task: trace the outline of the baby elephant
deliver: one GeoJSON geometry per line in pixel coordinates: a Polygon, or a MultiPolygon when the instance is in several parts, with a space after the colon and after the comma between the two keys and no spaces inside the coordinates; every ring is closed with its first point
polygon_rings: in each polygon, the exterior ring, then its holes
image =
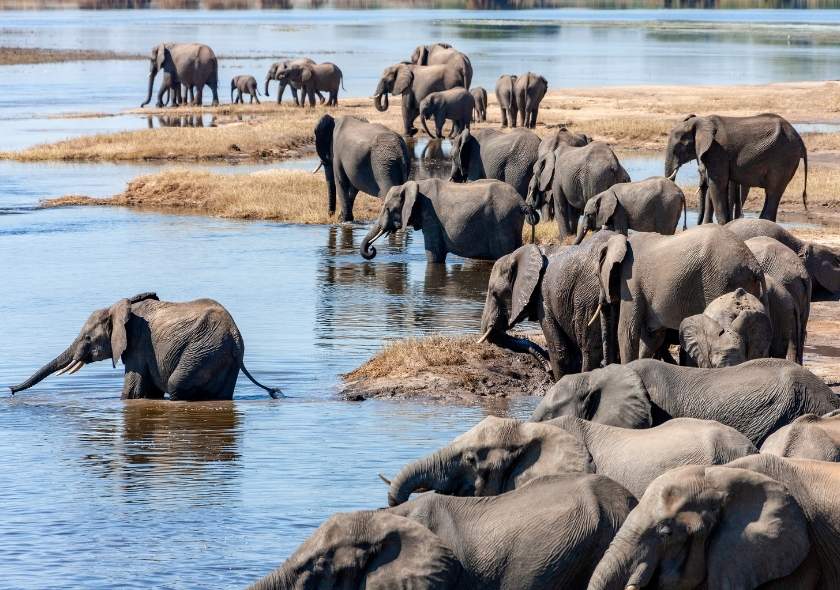
{"type": "Polygon", "coordinates": [[[474,108],[472,120],[474,122],[486,122],[487,104],[488,101],[487,96],[487,91],[482,87],[473,87],[470,91],[470,93],[473,97],[475,106],[474,108]]]}
{"type": "Polygon", "coordinates": [[[425,131],[430,137],[443,138],[442,130],[447,119],[452,121],[451,136],[469,128],[475,104],[474,98],[469,91],[464,88],[452,88],[452,89],[431,93],[422,100],[419,106],[421,122],[425,131]],[[435,135],[431,133],[427,125],[426,120],[433,117],[435,121],[435,135]]]}
{"type": "Polygon", "coordinates": [[[686,201],[684,193],[672,180],[662,177],[652,177],[641,181],[615,184],[607,190],[589,199],[584,207],[583,218],[579,224],[575,243],[579,244],[584,238],[587,232],[607,229],[620,232],[627,235],[628,230],[659,233],[665,235],[674,235],[682,210],[683,214],[683,229],[686,229],[686,201]]]}
{"type": "Polygon", "coordinates": [[[467,258],[495,260],[522,246],[522,231],[526,210],[522,199],[513,187],[498,180],[482,180],[464,184],[449,182],[439,179],[426,179],[392,187],[386,195],[378,218],[362,242],[361,254],[368,261],[377,255],[372,243],[380,237],[410,227],[423,232],[427,260],[431,263],[444,263],[448,252],[467,258]]]}
{"type": "Polygon", "coordinates": [[[234,104],[243,103],[243,94],[249,94],[251,104],[255,101],[260,104],[258,96],[258,87],[255,77],[248,75],[239,75],[231,78],[231,102],[234,104]],[[234,101],[234,94],[235,90],[238,93],[234,101]]]}
{"type": "Polygon", "coordinates": [[[222,305],[209,299],[178,303],[160,301],[154,293],[144,293],[115,303],[111,307],[93,311],[77,337],[65,351],[40,369],[24,383],[11,387],[12,394],[30,388],[51,374],[74,374],[86,364],[111,358],[114,368],[121,359],[125,366],[122,399],[148,398],[161,400],[167,392],[170,400],[196,401],[201,400],[231,400],[239,370],[275,399],[281,391],[260,384],[250,374],[243,364],[244,342],[234,320],[222,305]]]}

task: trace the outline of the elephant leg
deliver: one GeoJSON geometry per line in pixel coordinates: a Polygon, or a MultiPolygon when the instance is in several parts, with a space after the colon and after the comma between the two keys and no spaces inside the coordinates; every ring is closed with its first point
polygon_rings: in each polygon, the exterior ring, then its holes
{"type": "Polygon", "coordinates": [[[418,130],[414,126],[414,122],[418,114],[417,110],[411,103],[411,97],[404,95],[402,102],[402,110],[405,134],[408,136],[412,136],[416,134],[418,130]]]}
{"type": "Polygon", "coordinates": [[[508,127],[508,118],[506,109],[503,106],[501,109],[501,127],[504,128],[508,127]]]}
{"type": "Polygon", "coordinates": [[[195,100],[194,104],[197,106],[203,106],[203,86],[198,86],[196,89],[195,96],[195,100]]]}
{"type": "Polygon", "coordinates": [[[723,225],[730,221],[730,210],[728,204],[729,185],[728,178],[724,178],[710,179],[709,183],[708,192],[710,203],[713,207],[717,223],[723,225]]]}
{"type": "Polygon", "coordinates": [[[662,329],[653,331],[649,331],[646,329],[642,329],[640,335],[640,340],[638,358],[648,359],[653,358],[660,350],[665,342],[666,334],[666,330],[662,329]]]}
{"type": "Polygon", "coordinates": [[[354,221],[353,208],[354,201],[357,191],[352,185],[342,170],[338,170],[338,177],[336,180],[336,185],[338,196],[342,204],[342,209],[340,217],[340,222],[350,222],[354,221]]]}
{"type": "Polygon", "coordinates": [[[509,110],[508,117],[510,122],[510,126],[513,128],[517,127],[517,112],[515,109],[511,108],[509,110]]]}
{"type": "Polygon", "coordinates": [[[617,331],[620,361],[623,365],[639,358],[639,351],[641,332],[641,328],[643,324],[643,320],[635,306],[622,302],[620,307],[617,331]]]}
{"type": "Polygon", "coordinates": [[[122,393],[122,399],[163,399],[165,393],[155,386],[149,378],[145,377],[138,371],[126,368],[122,393]]]}
{"type": "Polygon", "coordinates": [[[295,106],[300,106],[299,98],[298,96],[297,89],[293,86],[290,87],[294,102],[295,106]]]}
{"type": "Polygon", "coordinates": [[[218,87],[217,89],[218,84],[217,80],[214,75],[207,83],[211,90],[212,95],[212,99],[211,106],[219,106],[218,87]]]}
{"type": "Polygon", "coordinates": [[[545,317],[540,323],[546,343],[552,375],[555,382],[559,380],[567,373],[575,373],[582,370],[578,363],[574,362],[577,359],[571,358],[570,351],[574,350],[574,345],[553,319],[549,317],[545,317]]]}
{"type": "MultiPolygon", "coordinates": [[[[325,99],[321,91],[317,90],[315,92],[317,95],[319,102],[319,104],[323,105],[325,101],[325,99]]],[[[332,93],[330,93],[331,98],[332,97],[332,93]]]]}
{"type": "Polygon", "coordinates": [[[569,234],[569,226],[567,218],[568,211],[567,204],[564,197],[560,191],[555,191],[554,198],[554,217],[558,227],[558,237],[562,240],[566,238],[569,234]]]}
{"type": "Polygon", "coordinates": [[[784,192],[784,188],[773,187],[771,188],[765,188],[765,201],[762,210],[760,214],[760,218],[770,220],[776,222],[778,207],[784,192]]]}
{"type": "Polygon", "coordinates": [[[328,106],[337,106],[337,102],[338,92],[336,91],[334,92],[330,92],[329,97],[328,106]]]}

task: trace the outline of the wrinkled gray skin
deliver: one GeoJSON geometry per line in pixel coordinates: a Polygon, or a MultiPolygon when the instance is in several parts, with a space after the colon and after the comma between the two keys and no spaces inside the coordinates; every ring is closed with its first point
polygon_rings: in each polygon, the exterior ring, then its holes
{"type": "Polygon", "coordinates": [[[258,96],[258,86],[257,81],[253,76],[247,75],[239,75],[231,79],[231,102],[234,104],[243,103],[243,94],[250,94],[250,103],[256,102],[260,104],[258,96]],[[234,91],[238,92],[234,101],[234,91]]]}
{"type": "Polygon", "coordinates": [[[583,217],[579,224],[575,244],[580,243],[588,231],[597,231],[603,228],[626,234],[631,230],[642,232],[652,232],[668,235],[674,235],[682,211],[683,215],[683,229],[686,230],[686,202],[684,193],[672,180],[662,177],[652,177],[641,181],[617,184],[587,201],[583,211],[583,217]]]}
{"type": "Polygon", "coordinates": [[[639,358],[651,358],[665,343],[668,330],[678,330],[683,319],[703,312],[713,300],[740,287],[762,300],[765,296],[765,282],[763,272],[749,249],[730,232],[717,225],[702,225],[669,237],[652,233],[636,233],[628,238],[620,234],[613,236],[602,248],[597,268],[601,289],[601,301],[611,304],[618,310],[617,326],[609,331],[611,337],[605,343],[606,357],[611,359],[616,346],[623,364],[639,358]]]}
{"type": "Polygon", "coordinates": [[[522,127],[531,128],[535,128],[538,116],[539,106],[547,91],[548,87],[547,81],[544,77],[529,71],[521,75],[517,76],[514,86],[515,99],[519,121],[522,127]]]}
{"type": "Polygon", "coordinates": [[[661,424],[672,418],[688,417],[717,421],[738,430],[758,446],[773,432],[807,413],[824,414],[840,408],[840,400],[822,380],[796,363],[779,359],[758,359],[733,367],[710,369],[683,367],[651,359],[643,359],[623,365],[612,365],[585,373],[565,376],[552,387],[534,411],[531,419],[541,421],[563,416],[574,416],[600,423],[628,428],[647,428],[661,424]]]}
{"type": "MultiPolygon", "coordinates": [[[[316,65],[315,61],[309,58],[299,58],[299,59],[276,62],[271,65],[266,75],[265,81],[264,94],[269,97],[269,85],[271,80],[278,80],[277,104],[281,104],[283,95],[285,91],[286,85],[290,87],[293,97],[295,105],[300,105],[297,91],[302,88],[300,84],[288,79],[281,79],[280,73],[290,67],[300,65],[316,65]]],[[[325,100],[321,92],[316,90],[315,92],[318,97],[320,104],[324,104],[325,100]]]]}
{"type": "Polygon", "coordinates": [[[753,253],[762,268],[768,281],[768,290],[771,295],[770,310],[774,325],[774,333],[779,332],[775,328],[783,323],[790,324],[792,333],[795,338],[796,348],[794,360],[802,364],[807,333],[807,325],[810,313],[810,303],[812,295],[812,282],[804,262],[789,248],[774,238],[762,236],[745,240],[745,244],[753,253]],[[770,279],[790,295],[790,303],[779,307],[779,310],[774,309],[773,300],[777,298],[769,283],[770,279]],[[787,305],[793,305],[793,314],[787,315],[787,305]]]}
{"type": "Polygon", "coordinates": [[[408,180],[411,167],[410,155],[406,143],[399,134],[380,124],[375,124],[350,116],[334,118],[330,115],[324,115],[317,124],[314,131],[316,151],[323,167],[328,187],[328,204],[330,216],[335,213],[337,196],[341,203],[340,221],[345,222],[353,221],[353,205],[359,191],[381,198],[394,186],[400,185],[408,180]]]}
{"type": "Polygon", "coordinates": [[[538,156],[542,156],[547,153],[552,152],[562,145],[574,147],[582,147],[594,141],[587,134],[577,134],[570,131],[564,126],[554,127],[550,133],[542,138],[538,151],[538,156]]]}
{"type": "Polygon", "coordinates": [[[503,74],[497,79],[495,87],[495,92],[501,113],[501,127],[504,128],[509,126],[516,127],[518,110],[516,102],[515,84],[517,76],[513,75],[503,74]]]}
{"type": "MultiPolygon", "coordinates": [[[[733,204],[729,202],[730,182],[746,187],[760,187],[765,189],[765,202],[759,217],[775,221],[779,203],[788,184],[796,172],[801,157],[805,162],[805,187],[802,194],[803,204],[807,210],[807,150],[799,134],[789,122],[774,113],[746,117],[723,117],[715,115],[704,117],[688,116],[671,130],[665,154],[665,177],[671,177],[683,163],[697,159],[701,175],[707,181],[708,198],[721,225],[732,220],[733,204]]],[[[712,209],[707,207],[705,221],[711,222],[712,209]]]]}
{"type": "Polygon", "coordinates": [[[487,92],[483,87],[474,87],[469,89],[474,101],[474,109],[472,119],[473,122],[486,122],[487,108],[488,101],[487,92]]]}
{"type": "Polygon", "coordinates": [[[726,229],[745,241],[758,236],[765,236],[770,237],[780,242],[796,253],[803,262],[812,280],[812,300],[818,300],[825,299],[840,293],[840,251],[823,245],[804,241],[795,236],[781,226],[771,221],[758,219],[739,219],[727,224],[726,229]]]}
{"type": "Polygon", "coordinates": [[[675,469],[653,482],[637,506],[627,518],[589,582],[588,590],[634,590],[645,588],[668,590],[719,589],[827,590],[840,587],[840,502],[836,491],[840,481],[840,466],[834,463],[787,459],[761,454],[739,459],[725,466],[702,467],[692,466],[675,469]]]}
{"type": "Polygon", "coordinates": [[[581,147],[575,147],[562,143],[552,152],[548,152],[538,157],[533,166],[533,173],[527,191],[527,204],[536,210],[542,209],[549,199],[549,193],[553,201],[553,208],[560,239],[576,234],[579,217],[583,211],[588,200],[618,183],[630,182],[630,177],[610,147],[603,142],[594,142],[581,147]]]}
{"type": "Polygon", "coordinates": [[[410,181],[390,189],[384,199],[380,214],[361,244],[361,254],[366,259],[372,259],[377,253],[372,243],[381,236],[411,227],[416,230],[422,230],[427,261],[431,263],[444,263],[448,252],[467,258],[494,260],[511,252],[522,245],[522,229],[525,214],[522,199],[509,185],[499,181],[487,180],[464,184],[457,184],[438,179],[428,179],[417,182],[410,181]]]}
{"type": "Polygon", "coordinates": [[[402,63],[398,63],[388,67],[382,73],[373,96],[375,108],[380,112],[386,111],[389,107],[388,94],[402,95],[402,111],[404,131],[405,135],[412,136],[418,132],[413,123],[419,114],[419,105],[422,100],[431,93],[459,87],[467,88],[463,70],[453,65],[435,65],[425,66],[402,63]]]}
{"type": "Polygon", "coordinates": [[[54,372],[73,374],[86,364],[111,358],[114,368],[120,360],[126,365],[122,399],[152,398],[161,400],[167,392],[172,400],[190,401],[231,399],[240,369],[256,385],[267,391],[273,397],[277,397],[279,390],[261,385],[250,376],[243,363],[244,342],[235,322],[226,309],[215,301],[208,299],[179,303],[159,301],[154,293],[145,293],[126,299],[121,299],[110,307],[93,312],[74,341],[58,356],[40,369],[24,383],[11,387],[13,393],[28,389],[54,372]]]}
{"type": "Polygon", "coordinates": [[[447,119],[453,122],[450,136],[461,133],[464,129],[469,129],[473,111],[475,106],[474,100],[470,92],[463,88],[454,88],[449,90],[434,92],[428,95],[420,102],[419,111],[421,123],[427,134],[433,138],[443,138],[443,128],[447,119]],[[426,122],[429,118],[434,118],[435,124],[435,134],[431,133],[426,122]]]}
{"type": "Polygon", "coordinates": [[[840,462],[840,412],[833,412],[823,416],[819,416],[811,414],[801,416],[790,424],[781,428],[772,434],[766,439],[761,447],[761,452],[786,457],[808,459],[817,461],[840,462]]]}
{"type": "MultiPolygon", "coordinates": [[[[195,96],[191,104],[202,105],[203,89],[205,85],[209,87],[213,94],[212,106],[218,106],[218,64],[217,59],[212,49],[205,45],[193,43],[189,44],[161,43],[152,49],[150,57],[150,68],[148,80],[148,90],[146,100],[141,104],[141,108],[151,101],[155,77],[158,71],[164,71],[177,78],[179,82],[187,87],[189,92],[195,96]]],[[[163,85],[158,92],[156,107],[161,108],[164,104],[162,98],[167,89],[163,85]]]]}
{"type": "Polygon", "coordinates": [[[277,77],[280,82],[299,87],[301,91],[300,107],[304,106],[308,97],[310,107],[315,107],[315,93],[321,98],[321,92],[328,93],[327,106],[337,106],[339,88],[343,89],[343,75],[340,69],[334,63],[326,62],[320,64],[296,63],[288,62],[285,68],[277,71],[277,77]]]}
{"type": "Polygon", "coordinates": [[[307,590],[319,588],[365,588],[369,590],[549,590],[557,588],[582,588],[636,500],[627,491],[605,477],[586,473],[540,478],[510,493],[490,498],[461,498],[430,493],[392,509],[336,515],[320,528],[277,570],[253,586],[250,590],[307,590]]]}
{"type": "Polygon", "coordinates": [[[464,81],[464,87],[469,89],[471,85],[473,75],[473,71],[470,59],[467,55],[457,50],[447,43],[437,43],[426,45],[420,45],[415,48],[410,58],[412,64],[424,66],[435,65],[447,65],[453,67],[461,73],[464,81]]]}
{"type": "Polygon", "coordinates": [[[439,493],[463,496],[491,496],[505,493],[539,477],[564,473],[596,473],[609,477],[639,498],[653,479],[675,467],[690,464],[706,465],[721,464],[757,452],[755,446],[737,431],[716,422],[687,418],[675,419],[655,428],[639,430],[603,425],[568,416],[545,422],[523,422],[491,416],[434,453],[406,465],[394,478],[389,486],[388,501],[391,506],[403,504],[415,490],[432,490],[439,493]]]}
{"type": "Polygon", "coordinates": [[[455,182],[467,182],[486,178],[503,181],[511,185],[524,198],[527,193],[527,188],[531,177],[533,164],[536,159],[540,140],[533,132],[523,129],[516,130],[506,133],[493,129],[481,129],[474,132],[465,129],[453,140],[451,149],[452,167],[451,180],[455,182]]]}

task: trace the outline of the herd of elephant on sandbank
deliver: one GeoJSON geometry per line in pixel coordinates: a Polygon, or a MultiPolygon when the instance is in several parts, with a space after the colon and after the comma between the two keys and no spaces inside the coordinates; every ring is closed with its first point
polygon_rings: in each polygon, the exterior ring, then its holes
{"type": "MultiPolygon", "coordinates": [[[[764,588],[837,589],[840,580],[840,397],[802,365],[811,301],[840,295],[840,252],[800,240],[775,222],[779,198],[807,154],[798,133],[781,116],[765,114],[752,117],[689,116],[675,126],[668,141],[664,176],[633,182],[608,145],[560,127],[541,140],[530,129],[470,131],[468,121],[454,131],[451,179],[411,180],[408,148],[401,134],[358,118],[322,116],[315,129],[315,147],[327,178],[330,212],[341,202],[343,221],[352,221],[353,200],[359,191],[383,198],[381,213],[361,245],[362,256],[372,260],[379,236],[411,227],[422,231],[429,264],[444,262],[447,253],[495,260],[487,287],[479,340],[536,357],[555,382],[527,421],[489,417],[445,447],[405,466],[388,484],[387,507],[332,516],[277,569],[252,586],[261,589],[348,588],[457,589],[745,589],[764,588]],[[699,227],[676,232],[686,197],[673,181],[677,168],[695,158],[699,163],[702,213],[699,227]],[[559,237],[577,236],[573,245],[522,245],[523,222],[536,223],[541,216],[557,219],[559,237]],[[749,187],[765,188],[765,204],[759,220],[740,217],[749,187]],[[525,319],[539,322],[546,347],[510,331],[525,319]]],[[[239,370],[274,397],[280,390],[259,384],[243,367],[244,341],[228,311],[214,300],[167,303],[146,292],[94,312],[69,347],[12,391],[27,389],[53,373],[74,373],[89,362],[108,359],[125,364],[123,398],[231,399],[239,370]]],[[[382,82],[375,98],[378,108],[388,108],[387,94],[402,94],[406,117],[426,98],[410,88],[441,92],[452,90],[421,84],[431,57],[441,50],[459,53],[448,45],[418,47],[420,62],[393,65],[394,83],[382,82]]]]}

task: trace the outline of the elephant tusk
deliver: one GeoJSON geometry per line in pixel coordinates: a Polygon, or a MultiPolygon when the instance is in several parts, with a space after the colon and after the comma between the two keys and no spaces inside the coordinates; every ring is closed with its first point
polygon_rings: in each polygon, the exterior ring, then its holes
{"type": "Polygon", "coordinates": [[[386,485],[390,486],[391,484],[391,480],[387,479],[385,476],[380,473],[379,472],[378,476],[386,485]]]}
{"type": "Polygon", "coordinates": [[[668,180],[675,181],[678,171],[678,169],[675,169],[673,173],[669,176],[668,177],[667,176],[668,180]]]}
{"type": "Polygon", "coordinates": [[[480,338],[476,343],[479,344],[483,343],[489,336],[494,328],[489,328],[480,338]]]}
{"type": "Polygon", "coordinates": [[[79,371],[85,364],[83,361],[78,361],[78,364],[71,369],[71,370],[66,374],[71,375],[79,371]]]}
{"type": "Polygon", "coordinates": [[[323,162],[320,162],[316,168],[312,171],[312,174],[314,174],[318,172],[322,167],[323,166],[323,162]]]}
{"type": "Polygon", "coordinates": [[[589,327],[594,323],[596,319],[599,315],[602,309],[602,304],[600,301],[593,315],[590,319],[587,324],[587,327],[589,327]]]}
{"type": "Polygon", "coordinates": [[[71,361],[68,365],[56,373],[56,375],[71,374],[77,370],[78,370],[77,366],[84,363],[81,361],[71,361]]]}
{"type": "Polygon", "coordinates": [[[371,245],[386,233],[384,230],[382,230],[368,242],[368,245],[371,245]]]}
{"type": "Polygon", "coordinates": [[[638,590],[638,586],[634,585],[630,585],[626,587],[625,590],[638,590]]]}

